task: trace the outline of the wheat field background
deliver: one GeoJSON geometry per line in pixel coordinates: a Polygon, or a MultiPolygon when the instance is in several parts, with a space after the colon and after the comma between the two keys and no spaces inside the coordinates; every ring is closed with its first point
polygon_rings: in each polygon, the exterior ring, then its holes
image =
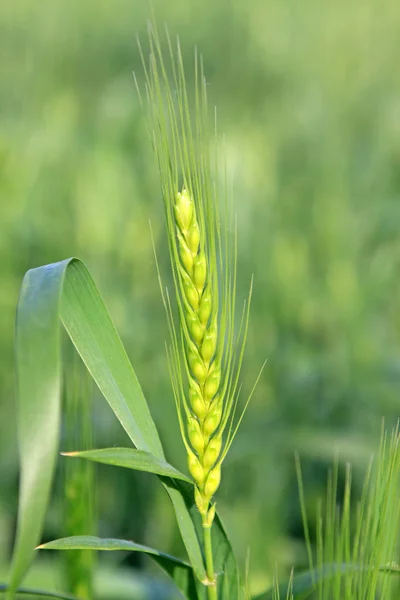
{"type": "MultiPolygon", "coordinates": [[[[314,0],[213,0],[152,0],[157,21],[180,38],[188,73],[196,46],[204,57],[210,102],[217,105],[219,130],[223,134],[239,227],[239,297],[245,297],[252,273],[255,287],[243,379],[244,387],[249,390],[265,357],[269,362],[228,459],[217,501],[242,563],[251,545],[251,579],[255,591],[268,583],[278,560],[283,570],[306,563],[293,457],[296,449],[302,458],[307,503],[311,506],[325,484],[326,470],[338,450],[342,462],[352,460],[361,473],[379,436],[382,416],[390,426],[398,418],[400,402],[400,50],[400,5],[393,0],[339,0],[333,2],[314,0]]],[[[168,331],[159,292],[148,221],[152,223],[161,266],[168,282],[168,262],[163,210],[154,160],[131,71],[141,74],[136,35],[145,40],[150,7],[146,1],[46,0],[37,3],[21,0],[0,3],[0,573],[6,572],[15,527],[18,473],[14,399],[13,352],[14,315],[20,284],[26,269],[76,255],[86,261],[97,281],[138,374],[172,464],[185,469],[164,349],[168,331]]],[[[180,552],[181,547],[169,506],[149,475],[97,469],[99,529],[103,535],[123,535],[150,545],[155,538],[168,551],[180,552]]],[[[94,418],[96,446],[124,443],[124,435],[100,397],[95,399],[94,418]]],[[[48,535],[57,537],[61,520],[56,490],[47,525],[48,535]]],[[[127,560],[132,566],[145,567],[135,555],[127,560]]]]}

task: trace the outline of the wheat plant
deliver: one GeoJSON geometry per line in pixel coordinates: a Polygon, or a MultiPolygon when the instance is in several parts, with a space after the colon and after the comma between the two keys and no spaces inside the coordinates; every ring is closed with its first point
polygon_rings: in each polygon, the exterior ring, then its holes
{"type": "MultiPolygon", "coordinates": [[[[149,27],[149,52],[140,50],[144,67],[145,93],[140,96],[149,113],[149,130],[158,163],[175,294],[165,289],[158,266],[158,275],[170,333],[167,353],[173,395],[190,475],[181,472],[168,462],[157,429],[135,373],[96,286],[84,264],[75,257],[28,271],[22,284],[17,311],[16,342],[16,366],[18,381],[18,424],[21,471],[17,531],[8,585],[0,585],[8,600],[15,600],[18,594],[76,600],[67,594],[20,587],[37,549],[80,551],[124,551],[146,553],[171,579],[186,600],[242,600],[252,598],[246,573],[244,581],[213,498],[221,482],[221,469],[254,390],[254,386],[237,414],[240,390],[240,375],[247,333],[252,285],[237,324],[235,317],[237,237],[225,167],[221,168],[214,147],[216,128],[211,126],[202,60],[195,54],[193,95],[188,90],[180,47],[165,36],[166,57],[155,26],[149,27]],[[130,540],[83,535],[79,533],[40,545],[60,441],[62,367],[60,321],[87,369],[130,439],[131,446],[62,452],[67,460],[80,459],[151,473],[157,477],[171,501],[187,556],[180,558],[130,540]]],[[[342,509],[338,511],[337,469],[328,482],[326,503],[317,510],[318,531],[315,549],[308,531],[303,486],[299,476],[301,504],[311,569],[303,573],[291,572],[288,583],[279,584],[277,574],[272,587],[252,600],[297,599],[313,596],[319,600],[395,600],[398,596],[398,559],[399,503],[398,490],[400,470],[399,433],[396,429],[389,443],[385,436],[374,468],[367,475],[365,487],[352,521],[351,477],[348,469],[342,509]]],[[[69,587],[89,599],[92,594],[90,568],[69,587]]]]}
{"type": "Polygon", "coordinates": [[[252,394],[248,398],[238,422],[234,421],[239,393],[239,379],[248,327],[251,290],[243,309],[241,326],[235,331],[236,260],[236,228],[229,234],[233,221],[230,212],[231,204],[225,175],[219,182],[218,145],[212,157],[213,142],[216,137],[216,127],[210,132],[206,82],[201,59],[196,53],[194,63],[194,112],[190,111],[183,60],[179,42],[174,49],[167,32],[166,37],[170,59],[166,66],[157,30],[152,26],[149,31],[150,56],[147,62],[142,51],[146,80],[146,94],[150,111],[149,129],[158,164],[165,211],[178,317],[176,324],[168,290],[164,291],[159,274],[162,295],[170,328],[171,342],[168,348],[168,360],[181,433],[187,453],[188,467],[195,483],[194,496],[203,523],[209,598],[216,598],[217,580],[213,565],[210,530],[215,514],[215,505],[211,501],[221,482],[221,465],[228,451],[252,394]],[[220,215],[220,205],[224,206],[224,220],[222,226],[220,215]]]}
{"type": "MultiPolygon", "coordinates": [[[[400,573],[399,554],[400,504],[399,500],[400,482],[400,442],[399,425],[389,434],[382,428],[380,447],[370,461],[366,470],[362,492],[359,498],[353,498],[352,483],[352,470],[350,464],[346,464],[343,496],[339,496],[338,485],[339,466],[337,460],[329,474],[325,497],[319,501],[316,507],[316,522],[315,561],[312,556],[310,543],[308,543],[310,562],[316,565],[312,571],[316,590],[315,596],[317,600],[368,600],[396,598],[400,590],[398,577],[400,573]]],[[[300,489],[300,496],[305,526],[306,540],[309,536],[299,458],[296,460],[300,489]]]]}

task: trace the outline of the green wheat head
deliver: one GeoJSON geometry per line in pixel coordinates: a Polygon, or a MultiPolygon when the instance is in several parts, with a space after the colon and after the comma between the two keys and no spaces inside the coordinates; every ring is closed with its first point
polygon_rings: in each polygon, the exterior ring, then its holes
{"type": "Polygon", "coordinates": [[[209,131],[206,86],[201,59],[195,53],[193,98],[190,102],[179,43],[174,51],[167,33],[166,37],[170,59],[167,70],[157,31],[150,27],[150,59],[145,64],[147,98],[151,114],[150,129],[159,169],[168,233],[170,256],[175,287],[178,320],[174,316],[169,293],[161,287],[169,324],[171,341],[167,349],[171,377],[181,432],[187,453],[189,470],[195,482],[195,500],[205,525],[211,526],[216,511],[211,501],[220,484],[222,463],[235,435],[248,401],[238,421],[234,425],[234,416],[239,394],[239,378],[247,332],[251,291],[244,307],[240,327],[235,327],[236,257],[236,226],[232,227],[226,178],[220,183],[217,152],[212,153],[212,137],[209,131]],[[220,217],[219,204],[224,206],[224,221],[220,217]],[[225,233],[230,227],[234,230],[232,234],[225,233]]]}
{"type": "MultiPolygon", "coordinates": [[[[399,563],[399,547],[400,505],[398,496],[400,481],[400,434],[398,425],[389,436],[383,429],[379,451],[367,469],[361,496],[353,507],[351,467],[347,465],[343,498],[338,497],[338,466],[337,461],[329,476],[325,499],[318,504],[317,511],[315,588],[315,598],[319,600],[369,600],[398,598],[400,589],[398,574],[400,570],[399,563]]],[[[300,486],[300,496],[310,563],[313,567],[314,560],[311,548],[305,506],[305,500],[299,461],[297,458],[298,475],[300,486]]]]}

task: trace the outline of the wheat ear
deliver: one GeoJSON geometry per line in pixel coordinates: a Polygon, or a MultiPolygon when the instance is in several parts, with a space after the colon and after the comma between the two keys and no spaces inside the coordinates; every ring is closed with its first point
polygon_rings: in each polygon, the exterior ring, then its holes
{"type": "Polygon", "coordinates": [[[201,234],[196,212],[195,204],[188,191],[185,189],[177,194],[174,208],[179,264],[177,271],[179,279],[179,286],[183,293],[183,309],[184,323],[183,330],[186,362],[188,367],[189,391],[189,402],[186,406],[188,451],[188,468],[196,484],[195,496],[197,507],[202,515],[206,514],[212,497],[219,486],[221,475],[221,467],[219,460],[222,447],[222,433],[220,429],[223,411],[222,399],[219,393],[221,381],[221,358],[218,346],[217,297],[212,294],[217,284],[214,273],[207,258],[208,251],[206,238],[201,234]]]}

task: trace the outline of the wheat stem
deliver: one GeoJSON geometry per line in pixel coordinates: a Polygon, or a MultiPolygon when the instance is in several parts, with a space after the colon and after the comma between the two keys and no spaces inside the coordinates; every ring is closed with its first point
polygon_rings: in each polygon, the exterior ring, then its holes
{"type": "Polygon", "coordinates": [[[205,550],[206,568],[208,583],[207,590],[208,600],[217,600],[217,590],[216,577],[214,571],[213,557],[212,548],[211,529],[211,525],[207,524],[207,518],[203,522],[204,550],[205,550]]]}

